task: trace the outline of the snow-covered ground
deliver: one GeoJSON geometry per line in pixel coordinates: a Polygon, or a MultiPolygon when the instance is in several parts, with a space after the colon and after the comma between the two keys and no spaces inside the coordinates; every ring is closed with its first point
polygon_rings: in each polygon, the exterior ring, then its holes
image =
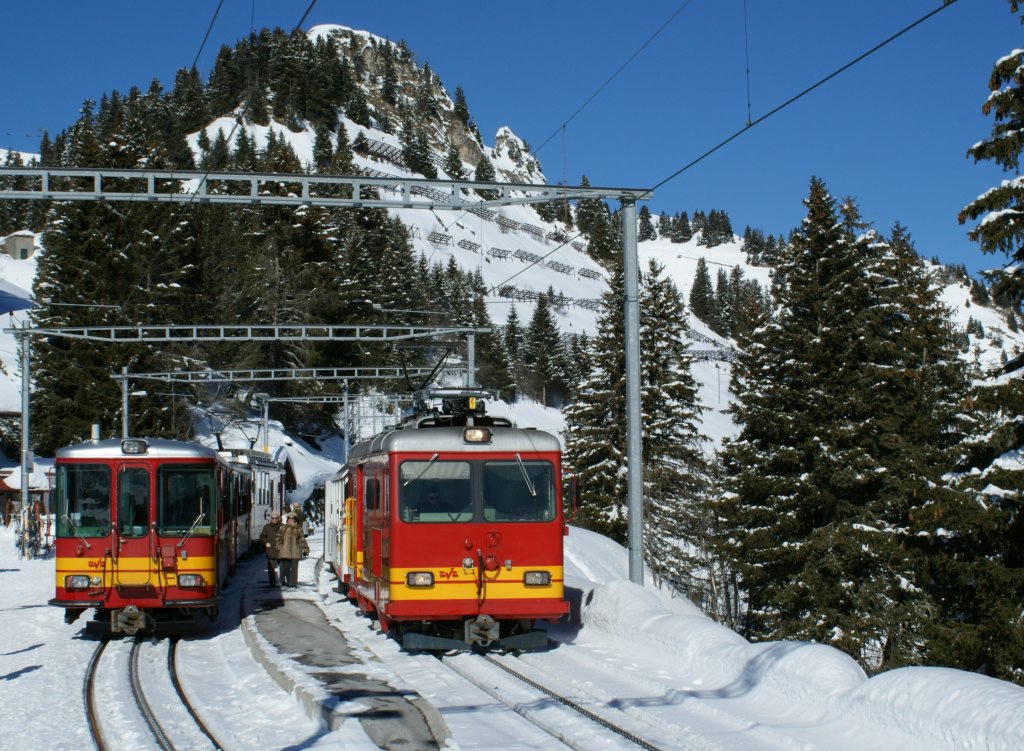
{"type": "MultiPolygon", "coordinates": [[[[577,618],[551,629],[560,646],[524,657],[525,667],[593,706],[603,705],[666,739],[685,735],[687,749],[791,749],[941,751],[959,749],[1018,750],[1024,737],[1024,688],[975,674],[943,668],[904,668],[868,679],[852,659],[827,646],[792,642],[752,644],[708,619],[686,600],[628,582],[627,551],[598,535],[573,527],[566,541],[566,577],[572,599],[580,604],[577,618]]],[[[65,625],[62,610],[48,606],[55,576],[53,560],[22,560],[16,556],[12,529],[0,528],[0,632],[5,635],[0,654],[0,700],[5,719],[0,728],[0,749],[80,749],[90,747],[81,689],[95,641],[84,634],[83,620],[65,625]]],[[[184,640],[180,653],[187,692],[217,702],[217,711],[205,710],[221,739],[239,749],[332,748],[374,749],[355,721],[331,732],[306,717],[298,701],[284,693],[253,658],[236,626],[239,600],[263,575],[262,560],[245,564],[227,594],[218,627],[205,636],[184,640]]],[[[452,734],[446,749],[549,749],[559,746],[549,735],[528,728],[522,719],[430,657],[404,653],[334,591],[328,573],[314,570],[322,540],[311,536],[313,556],[300,564],[301,589],[287,595],[315,601],[368,665],[359,668],[399,689],[415,691],[436,705],[452,734]]],[[[312,685],[316,680],[282,654],[270,659],[312,685]]],[[[594,750],[630,747],[602,733],[594,742],[594,750]]],[[[564,721],[586,726],[590,721],[579,718],[564,721]]]]}

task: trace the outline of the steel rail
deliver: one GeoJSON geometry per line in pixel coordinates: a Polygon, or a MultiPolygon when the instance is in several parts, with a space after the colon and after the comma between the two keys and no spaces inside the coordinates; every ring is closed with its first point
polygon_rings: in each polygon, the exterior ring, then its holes
{"type": "Polygon", "coordinates": [[[185,693],[178,676],[177,665],[177,649],[179,638],[174,638],[169,643],[167,664],[172,684],[183,705],[199,729],[210,741],[218,751],[223,751],[223,747],[201,719],[185,693]]]}
{"type": "Polygon", "coordinates": [[[110,640],[103,639],[92,655],[86,668],[83,692],[87,720],[93,741],[98,751],[106,751],[107,747],[104,738],[99,720],[99,716],[95,699],[95,684],[99,661],[110,640]]]}
{"type": "Polygon", "coordinates": [[[129,681],[134,701],[155,740],[163,751],[175,751],[174,745],[161,726],[142,689],[139,673],[139,657],[143,641],[140,637],[133,642],[129,660],[129,681]]]}

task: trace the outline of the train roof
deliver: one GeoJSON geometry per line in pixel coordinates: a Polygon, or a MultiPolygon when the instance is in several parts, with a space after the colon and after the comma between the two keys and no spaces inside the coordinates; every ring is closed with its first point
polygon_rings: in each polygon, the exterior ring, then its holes
{"type": "Polygon", "coordinates": [[[216,459],[220,456],[215,449],[189,442],[158,438],[130,439],[134,441],[145,440],[147,447],[145,453],[125,453],[122,449],[122,438],[90,441],[57,449],[56,459],[109,459],[132,458],[175,458],[216,459]]]}
{"type": "Polygon", "coordinates": [[[262,468],[274,468],[283,471],[283,464],[268,453],[254,449],[234,448],[220,450],[220,454],[230,461],[234,463],[254,466],[262,468]]]}
{"type": "Polygon", "coordinates": [[[534,428],[490,427],[491,441],[482,443],[468,443],[464,436],[465,427],[458,426],[401,429],[379,434],[356,445],[349,455],[354,460],[376,453],[397,451],[414,452],[477,452],[482,453],[505,452],[560,452],[560,443],[554,435],[534,428]]]}

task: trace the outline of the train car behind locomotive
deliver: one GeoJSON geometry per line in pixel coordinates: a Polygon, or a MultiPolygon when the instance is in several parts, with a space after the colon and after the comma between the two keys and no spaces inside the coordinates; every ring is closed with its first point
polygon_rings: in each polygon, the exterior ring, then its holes
{"type": "Polygon", "coordinates": [[[96,609],[88,629],[106,633],[173,632],[197,626],[196,615],[215,617],[222,589],[240,557],[248,552],[251,543],[252,469],[230,461],[211,448],[175,440],[131,438],[96,440],[58,450],[55,460],[56,478],[53,502],[56,516],[56,595],[49,603],[65,609],[65,621],[72,622],[86,610],[96,609]]]}
{"type": "Polygon", "coordinates": [[[540,430],[513,427],[507,419],[486,415],[480,393],[433,391],[430,396],[442,398],[443,409],[412,417],[402,428],[382,433],[353,447],[348,464],[329,482],[326,491],[325,557],[339,577],[340,588],[408,648],[445,650],[478,647],[528,649],[547,645],[547,632],[534,628],[539,620],[554,622],[568,612],[563,585],[563,538],[567,531],[563,516],[560,446],[556,437],[540,430]]]}

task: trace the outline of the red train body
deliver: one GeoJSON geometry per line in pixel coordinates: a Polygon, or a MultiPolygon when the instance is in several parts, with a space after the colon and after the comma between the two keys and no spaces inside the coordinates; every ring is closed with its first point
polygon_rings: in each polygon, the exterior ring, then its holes
{"type": "Polygon", "coordinates": [[[329,482],[326,492],[325,557],[340,579],[340,588],[408,648],[448,650],[473,647],[535,648],[547,645],[546,631],[534,629],[537,620],[556,621],[568,612],[563,583],[563,538],[567,531],[563,517],[560,447],[556,437],[540,430],[513,428],[507,419],[487,417],[477,397],[461,395],[445,399],[448,410],[412,419],[403,428],[385,432],[355,446],[345,468],[329,482]]]}
{"type": "Polygon", "coordinates": [[[70,623],[88,609],[96,609],[88,629],[108,633],[176,631],[197,626],[197,615],[215,616],[223,588],[239,559],[249,551],[271,509],[280,510],[283,499],[283,472],[279,464],[258,452],[223,452],[191,443],[159,439],[96,440],[58,450],[55,461],[56,477],[53,505],[56,515],[56,594],[49,604],[65,608],[65,619],[70,623]]]}

